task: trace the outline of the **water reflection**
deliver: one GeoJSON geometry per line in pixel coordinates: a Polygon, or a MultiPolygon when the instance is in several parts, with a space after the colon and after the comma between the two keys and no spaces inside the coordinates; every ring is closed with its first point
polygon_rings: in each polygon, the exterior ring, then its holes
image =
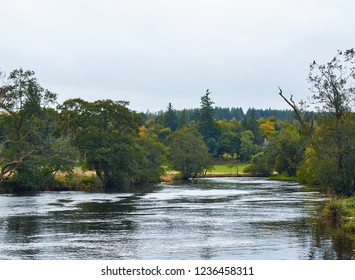
{"type": "Polygon", "coordinates": [[[321,254],[322,259],[355,259],[355,234],[347,231],[345,228],[338,224],[328,221],[323,221],[319,219],[314,221],[313,228],[312,226],[314,240],[313,238],[314,245],[311,248],[309,256],[312,260],[315,251],[319,251],[319,254],[321,254]]]}
{"type": "Polygon", "coordinates": [[[172,185],[159,185],[118,193],[51,192],[35,194],[31,196],[0,195],[0,258],[9,259],[196,259],[354,259],[354,242],[345,231],[313,218],[318,206],[324,199],[319,193],[307,191],[297,184],[276,182],[251,178],[219,178],[200,180],[194,184],[172,185]]]}

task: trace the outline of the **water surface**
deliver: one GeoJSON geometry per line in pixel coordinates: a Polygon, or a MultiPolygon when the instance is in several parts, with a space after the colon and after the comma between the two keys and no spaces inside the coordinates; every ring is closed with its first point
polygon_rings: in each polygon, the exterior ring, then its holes
{"type": "Polygon", "coordinates": [[[200,180],[196,183],[173,185],[160,184],[133,192],[119,193],[51,192],[46,192],[30,195],[0,195],[0,259],[321,259],[352,258],[354,251],[351,242],[345,241],[341,252],[336,248],[331,235],[312,218],[320,204],[325,200],[318,192],[306,191],[299,184],[272,181],[256,178],[218,178],[200,180]]]}

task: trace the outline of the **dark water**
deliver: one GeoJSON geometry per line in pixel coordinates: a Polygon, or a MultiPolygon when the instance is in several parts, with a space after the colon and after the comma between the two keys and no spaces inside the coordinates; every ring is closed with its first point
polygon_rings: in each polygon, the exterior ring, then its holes
{"type": "Polygon", "coordinates": [[[201,180],[196,184],[172,185],[158,185],[128,193],[45,192],[28,196],[0,195],[0,259],[263,259],[349,259],[354,257],[353,242],[341,232],[337,235],[331,232],[328,226],[317,221],[312,217],[324,199],[319,193],[306,191],[299,185],[292,183],[278,182],[254,178],[220,178],[201,180]]]}

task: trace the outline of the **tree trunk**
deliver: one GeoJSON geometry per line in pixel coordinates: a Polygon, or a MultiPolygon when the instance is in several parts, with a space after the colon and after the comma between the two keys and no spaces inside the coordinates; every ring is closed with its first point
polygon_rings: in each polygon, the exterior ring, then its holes
{"type": "Polygon", "coordinates": [[[0,178],[0,182],[5,180],[9,178],[9,177],[12,173],[13,170],[17,168],[17,166],[21,164],[22,163],[22,159],[14,161],[13,161],[6,164],[1,168],[0,178]],[[5,174],[10,173],[7,175],[5,174]]]}

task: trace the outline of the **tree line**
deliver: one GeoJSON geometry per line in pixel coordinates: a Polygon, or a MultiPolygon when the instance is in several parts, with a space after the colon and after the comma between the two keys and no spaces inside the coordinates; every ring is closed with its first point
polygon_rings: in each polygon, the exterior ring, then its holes
{"type": "MultiPolygon", "coordinates": [[[[252,114],[254,114],[256,118],[264,118],[275,117],[282,121],[287,120],[291,120],[295,119],[293,110],[289,109],[284,110],[276,109],[264,109],[248,108],[245,114],[243,108],[239,107],[235,107],[227,108],[215,106],[214,111],[213,117],[217,120],[225,120],[229,121],[233,119],[240,121],[248,117],[252,114]]],[[[156,113],[152,113],[148,111],[142,115],[147,119],[153,119],[161,124],[168,123],[169,127],[174,130],[181,127],[188,122],[198,120],[199,116],[200,108],[177,110],[173,109],[173,105],[170,102],[167,107],[167,111],[162,110],[156,113]],[[166,120],[167,115],[166,115],[169,111],[173,110],[175,116],[170,120],[166,120]]]]}
{"type": "Polygon", "coordinates": [[[250,109],[239,122],[236,118],[220,120],[216,118],[216,112],[242,113],[242,109],[223,109],[213,106],[209,89],[201,98],[201,108],[190,111],[195,113],[193,119],[187,110],[175,111],[170,103],[165,111],[155,116],[149,116],[129,110],[125,101],[101,100],[90,102],[77,98],[67,100],[61,104],[57,104],[57,95],[41,86],[33,72],[20,69],[11,72],[1,87],[0,116],[0,167],[0,184],[19,190],[40,190],[57,183],[56,174],[71,174],[78,165],[83,170],[93,170],[103,188],[107,189],[115,187],[157,182],[168,167],[180,171],[183,179],[197,176],[212,167],[212,159],[226,157],[248,161],[263,141],[258,127],[257,115],[264,111],[250,109]]]}
{"type": "Polygon", "coordinates": [[[352,195],[355,190],[355,143],[354,88],[352,83],[355,78],[354,69],[354,50],[340,52],[328,64],[311,63],[309,78],[313,93],[311,101],[317,105],[316,112],[310,112],[305,102],[295,103],[292,97],[286,98],[281,89],[279,95],[290,105],[290,110],[263,110],[249,109],[246,114],[238,107],[229,109],[214,106],[209,89],[201,96],[200,109],[175,110],[171,103],[159,114],[139,113],[128,109],[126,101],[100,100],[90,102],[77,98],[67,100],[61,104],[57,104],[57,94],[41,87],[32,71],[14,70],[3,83],[0,94],[0,167],[0,183],[10,188],[21,190],[40,190],[57,183],[56,174],[72,174],[75,167],[93,171],[101,186],[106,189],[132,185],[159,182],[162,175],[169,169],[180,171],[182,179],[193,178],[211,169],[214,161],[223,159],[233,162],[251,162],[248,172],[253,175],[268,176],[274,173],[296,177],[304,183],[345,195],[352,195]]]}

